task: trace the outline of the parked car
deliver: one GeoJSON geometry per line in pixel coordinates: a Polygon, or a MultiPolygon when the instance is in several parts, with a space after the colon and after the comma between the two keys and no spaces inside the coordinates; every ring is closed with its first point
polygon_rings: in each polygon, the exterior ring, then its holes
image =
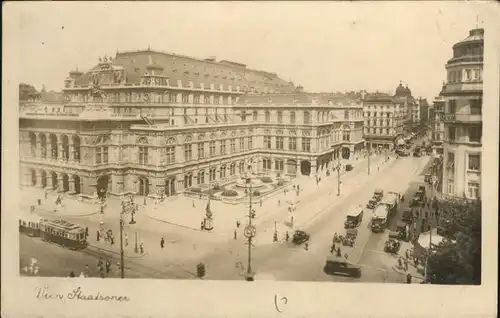
{"type": "Polygon", "coordinates": [[[366,207],[370,209],[374,209],[378,203],[378,201],[373,198],[371,199],[370,199],[366,206],[366,207]]]}
{"type": "Polygon", "coordinates": [[[345,170],[348,171],[352,171],[353,170],[353,166],[351,164],[347,164],[345,167],[345,170]]]}
{"type": "Polygon", "coordinates": [[[407,223],[412,223],[413,221],[413,214],[411,210],[404,210],[402,216],[402,220],[407,223]]]}
{"type": "Polygon", "coordinates": [[[324,272],[331,275],[341,275],[350,277],[361,278],[361,268],[349,262],[345,259],[341,257],[335,256],[328,256],[324,268],[324,272]]]}
{"type": "Polygon", "coordinates": [[[293,238],[292,242],[297,245],[299,245],[306,242],[310,239],[310,235],[304,231],[300,230],[296,230],[294,234],[293,233],[293,238]]]}

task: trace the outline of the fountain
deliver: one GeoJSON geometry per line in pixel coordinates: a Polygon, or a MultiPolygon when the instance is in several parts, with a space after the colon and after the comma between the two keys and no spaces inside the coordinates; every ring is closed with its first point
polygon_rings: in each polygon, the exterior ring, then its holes
{"type": "Polygon", "coordinates": [[[264,184],[260,179],[252,177],[251,175],[247,174],[245,174],[245,176],[237,180],[235,186],[238,188],[245,188],[250,187],[250,184],[247,183],[247,180],[250,179],[250,181],[252,189],[258,189],[263,187],[265,185],[264,184]]]}

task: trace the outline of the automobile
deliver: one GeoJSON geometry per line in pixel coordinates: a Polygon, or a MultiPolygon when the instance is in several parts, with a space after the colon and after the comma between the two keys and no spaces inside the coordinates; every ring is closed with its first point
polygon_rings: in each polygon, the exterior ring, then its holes
{"type": "Polygon", "coordinates": [[[304,231],[300,230],[296,230],[293,235],[293,237],[292,242],[297,245],[299,245],[308,241],[309,241],[310,237],[311,236],[304,231]]]}
{"type": "Polygon", "coordinates": [[[366,206],[366,207],[370,209],[374,209],[378,203],[378,201],[373,198],[371,199],[370,199],[366,206]]]}
{"type": "Polygon", "coordinates": [[[361,268],[349,262],[347,258],[343,258],[339,256],[328,256],[324,268],[324,273],[331,275],[341,275],[350,277],[361,278],[361,268]]]}
{"type": "Polygon", "coordinates": [[[401,242],[399,240],[399,232],[391,232],[390,231],[388,240],[385,242],[384,251],[390,253],[397,254],[401,246],[401,242]]]}
{"type": "Polygon", "coordinates": [[[376,189],[373,194],[373,198],[377,200],[377,202],[381,200],[384,194],[384,191],[381,189],[376,189]]]}
{"type": "Polygon", "coordinates": [[[413,157],[421,157],[422,156],[420,152],[418,151],[414,151],[413,153],[413,157]]]}
{"type": "Polygon", "coordinates": [[[402,221],[408,223],[412,223],[413,221],[413,215],[412,211],[407,209],[408,210],[404,210],[402,216],[402,221]]]}
{"type": "Polygon", "coordinates": [[[399,234],[398,238],[404,241],[407,241],[409,237],[409,228],[407,224],[408,223],[402,222],[401,221],[397,223],[397,225],[396,229],[399,234]]]}
{"type": "Polygon", "coordinates": [[[348,229],[357,227],[361,224],[363,216],[363,210],[362,206],[357,205],[359,206],[354,206],[350,207],[346,214],[346,219],[344,223],[344,228],[348,229]]]}
{"type": "Polygon", "coordinates": [[[415,197],[411,200],[410,205],[410,207],[417,207],[419,206],[423,207],[424,205],[424,201],[419,197],[415,197]]]}
{"type": "Polygon", "coordinates": [[[352,165],[351,164],[347,164],[345,167],[345,170],[348,171],[352,171],[354,169],[352,165]]]}

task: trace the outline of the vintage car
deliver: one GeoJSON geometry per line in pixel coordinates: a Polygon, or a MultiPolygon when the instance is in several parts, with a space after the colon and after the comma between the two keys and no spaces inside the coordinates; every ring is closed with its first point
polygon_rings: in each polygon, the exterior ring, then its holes
{"type": "Polygon", "coordinates": [[[346,214],[346,219],[344,223],[344,227],[347,229],[351,229],[356,227],[360,225],[363,217],[363,210],[362,206],[356,205],[358,206],[354,206],[350,207],[346,214]]]}
{"type": "Polygon", "coordinates": [[[411,210],[404,210],[402,214],[402,221],[408,223],[412,223],[413,221],[413,214],[411,210]]]}
{"type": "Polygon", "coordinates": [[[418,196],[417,196],[413,198],[410,203],[410,207],[422,207],[424,206],[424,202],[422,198],[418,196]]]}
{"type": "Polygon", "coordinates": [[[354,246],[356,238],[358,233],[357,229],[347,229],[346,232],[346,234],[342,243],[343,243],[344,246],[354,246]]]}
{"type": "Polygon", "coordinates": [[[352,171],[354,169],[352,165],[350,164],[346,164],[345,169],[347,171],[352,171]]]}
{"type": "Polygon", "coordinates": [[[405,241],[408,241],[409,237],[409,227],[407,223],[401,221],[397,223],[397,226],[396,231],[399,233],[398,238],[405,241]]]}
{"type": "Polygon", "coordinates": [[[376,189],[373,194],[373,198],[377,200],[378,203],[382,198],[384,195],[384,191],[381,189],[376,189]]]}
{"type": "Polygon", "coordinates": [[[293,237],[292,242],[297,245],[299,245],[305,242],[309,241],[310,237],[311,236],[304,231],[300,230],[296,230],[293,235],[293,237]]]}
{"type": "Polygon", "coordinates": [[[432,177],[431,173],[426,173],[424,176],[424,182],[430,182],[432,181],[432,177]]]}
{"type": "Polygon", "coordinates": [[[390,253],[396,254],[398,253],[401,246],[401,242],[398,240],[399,234],[398,232],[391,232],[390,231],[388,240],[385,242],[384,251],[390,253]]]}
{"type": "Polygon", "coordinates": [[[328,256],[324,268],[324,273],[331,275],[341,275],[350,277],[361,278],[361,268],[349,262],[346,257],[334,256],[328,256]]]}
{"type": "Polygon", "coordinates": [[[366,207],[370,209],[374,209],[377,205],[378,204],[377,199],[376,201],[373,197],[372,199],[370,199],[366,206],[366,207]]]}

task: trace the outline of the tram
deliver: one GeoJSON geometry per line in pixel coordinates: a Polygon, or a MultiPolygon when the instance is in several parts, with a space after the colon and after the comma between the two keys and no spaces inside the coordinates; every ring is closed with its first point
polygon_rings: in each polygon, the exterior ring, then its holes
{"type": "Polygon", "coordinates": [[[38,216],[33,214],[23,213],[19,216],[19,229],[20,233],[24,233],[30,236],[34,236],[39,237],[40,235],[40,223],[41,217],[38,216]]]}
{"type": "Polygon", "coordinates": [[[85,233],[85,229],[80,226],[64,220],[44,220],[46,219],[40,221],[40,236],[43,241],[53,242],[62,246],[67,247],[73,250],[78,250],[86,248],[88,244],[85,233]]]}

